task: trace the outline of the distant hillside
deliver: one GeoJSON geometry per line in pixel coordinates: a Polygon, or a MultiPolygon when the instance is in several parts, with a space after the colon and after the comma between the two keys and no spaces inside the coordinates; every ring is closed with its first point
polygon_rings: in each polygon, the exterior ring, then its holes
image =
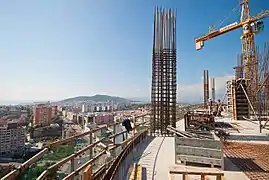
{"type": "Polygon", "coordinates": [[[104,95],[95,95],[93,96],[80,96],[72,98],[69,98],[61,101],[59,102],[65,103],[72,102],[76,101],[74,102],[89,101],[100,102],[113,101],[114,103],[123,102],[128,102],[132,101],[124,98],[112,96],[104,95]]]}

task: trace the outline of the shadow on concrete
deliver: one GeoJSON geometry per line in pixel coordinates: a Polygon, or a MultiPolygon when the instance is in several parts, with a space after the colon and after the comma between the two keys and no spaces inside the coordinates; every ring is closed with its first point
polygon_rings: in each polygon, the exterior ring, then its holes
{"type": "Polygon", "coordinates": [[[226,171],[235,171],[252,172],[262,172],[266,173],[269,171],[267,171],[262,168],[257,164],[255,163],[253,159],[249,158],[240,158],[230,157],[226,157],[227,159],[223,161],[225,162],[224,169],[226,171]],[[232,162],[237,168],[233,168],[235,167],[230,163],[228,163],[228,161],[232,162]]]}
{"type": "Polygon", "coordinates": [[[230,123],[226,122],[215,122],[215,127],[220,128],[231,128],[232,130],[233,127],[230,123]]]}
{"type": "Polygon", "coordinates": [[[144,167],[142,167],[142,180],[147,180],[147,169],[144,167]]]}
{"type": "Polygon", "coordinates": [[[236,135],[238,134],[234,135],[233,134],[231,135],[227,137],[226,136],[226,140],[230,140],[243,141],[269,141],[269,136],[263,135],[239,135],[241,134],[236,135]]]}
{"type": "Polygon", "coordinates": [[[147,156],[149,154],[144,154],[144,152],[149,145],[154,139],[156,137],[152,136],[147,136],[147,138],[141,143],[137,145],[136,150],[137,151],[133,151],[133,159],[134,163],[137,163],[138,162],[140,158],[147,156]]]}

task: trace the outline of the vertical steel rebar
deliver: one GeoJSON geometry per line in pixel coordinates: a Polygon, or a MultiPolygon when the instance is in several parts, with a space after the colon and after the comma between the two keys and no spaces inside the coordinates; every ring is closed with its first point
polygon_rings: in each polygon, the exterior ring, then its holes
{"type": "Polygon", "coordinates": [[[204,108],[207,108],[209,97],[209,79],[208,70],[204,70],[204,108]]]}
{"type": "Polygon", "coordinates": [[[215,102],[215,78],[213,78],[211,79],[211,83],[212,97],[212,101],[215,102]]]}
{"type": "Polygon", "coordinates": [[[175,127],[176,125],[176,91],[177,87],[176,80],[176,12],[171,9],[164,9],[156,7],[154,13],[154,27],[153,44],[152,67],[152,77],[151,100],[151,129],[153,133],[169,134],[166,129],[168,125],[175,127]]]}

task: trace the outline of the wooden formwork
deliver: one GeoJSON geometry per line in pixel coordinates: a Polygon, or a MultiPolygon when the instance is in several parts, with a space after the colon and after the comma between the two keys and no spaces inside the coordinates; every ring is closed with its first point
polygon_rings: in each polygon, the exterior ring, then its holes
{"type": "Polygon", "coordinates": [[[207,128],[205,129],[211,130],[215,129],[215,120],[213,115],[203,111],[202,112],[196,111],[189,111],[184,115],[185,125],[185,131],[189,131],[193,130],[202,129],[207,128]]]}
{"type": "Polygon", "coordinates": [[[206,176],[215,176],[216,178],[216,180],[223,180],[224,178],[224,172],[220,170],[216,169],[205,168],[201,168],[197,169],[185,167],[171,167],[169,170],[169,172],[170,180],[174,180],[176,179],[175,176],[178,175],[182,175],[182,179],[184,180],[188,180],[189,175],[197,175],[201,177],[201,180],[206,180],[206,176]]]}
{"type": "Polygon", "coordinates": [[[233,112],[234,120],[243,120],[245,116],[247,119],[249,116],[249,106],[247,98],[245,94],[244,89],[245,91],[247,86],[246,84],[246,80],[244,79],[240,79],[238,80],[234,80],[232,84],[233,88],[233,112]]]}
{"type": "Polygon", "coordinates": [[[186,138],[175,136],[175,163],[178,164],[182,164],[186,165],[191,164],[196,164],[205,165],[213,167],[220,167],[224,170],[223,148],[223,144],[221,140],[206,139],[186,138]]]}

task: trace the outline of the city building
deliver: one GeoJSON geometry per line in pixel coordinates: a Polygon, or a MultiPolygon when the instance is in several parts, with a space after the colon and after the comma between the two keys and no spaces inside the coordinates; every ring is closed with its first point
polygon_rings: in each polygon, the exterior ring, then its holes
{"type": "Polygon", "coordinates": [[[82,112],[84,113],[88,112],[88,107],[90,107],[86,104],[82,104],[82,112]]]}
{"type": "Polygon", "coordinates": [[[55,117],[57,115],[58,107],[56,106],[51,106],[52,112],[52,117],[55,117]]]}
{"type": "Polygon", "coordinates": [[[4,156],[5,157],[11,155],[11,156],[22,151],[24,149],[26,136],[26,131],[25,127],[20,124],[19,122],[13,121],[5,121],[1,120],[0,125],[0,156],[4,156]]]}
{"type": "Polygon", "coordinates": [[[44,105],[38,105],[38,106],[34,108],[34,114],[33,125],[36,126],[43,126],[50,125],[53,115],[52,114],[52,107],[44,105]]]}
{"type": "Polygon", "coordinates": [[[114,115],[109,113],[110,114],[98,114],[94,117],[94,121],[97,125],[110,124],[114,122],[114,115]]]}

